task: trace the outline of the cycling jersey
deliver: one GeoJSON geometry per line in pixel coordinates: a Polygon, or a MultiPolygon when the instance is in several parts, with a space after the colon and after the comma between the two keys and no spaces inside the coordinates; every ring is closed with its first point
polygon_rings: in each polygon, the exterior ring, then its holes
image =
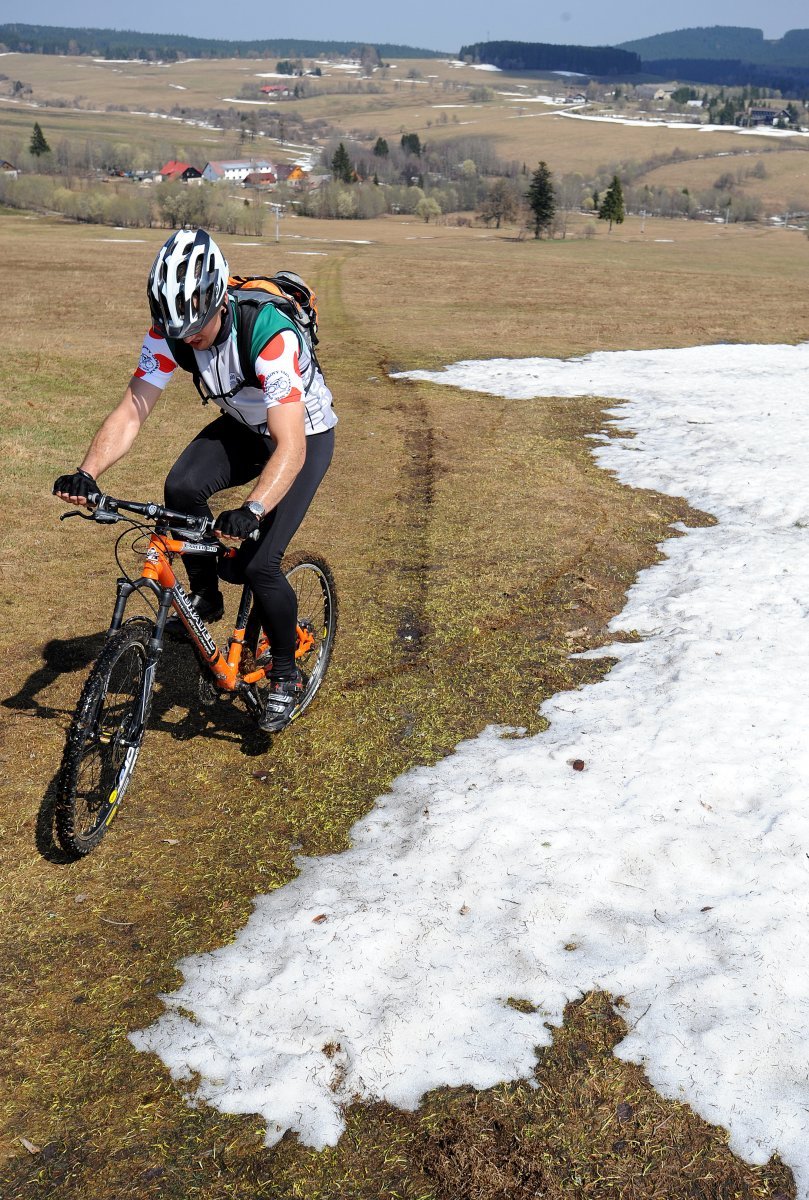
{"type": "MultiPolygon", "coordinates": [[[[293,325],[270,305],[263,306],[256,319],[252,336],[251,355],[261,388],[241,386],[244,380],[238,353],[235,302],[231,301],[231,313],[214,345],[208,350],[193,350],[201,381],[206,391],[225,414],[233,417],[257,432],[267,435],[267,411],[276,405],[304,400],[307,435],[323,432],[334,427],[337,417],[332,406],[332,395],[304,340],[297,333],[293,325]]],[[[139,364],[134,375],[161,389],[165,388],[178,364],[165,337],[153,326],[144,339],[139,364]]]]}

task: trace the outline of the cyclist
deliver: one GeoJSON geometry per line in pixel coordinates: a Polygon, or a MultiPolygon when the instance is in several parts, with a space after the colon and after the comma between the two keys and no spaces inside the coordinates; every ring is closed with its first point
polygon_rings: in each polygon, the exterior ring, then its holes
{"type": "MultiPolygon", "coordinates": [[[[295,714],[305,683],[294,659],[297,614],[295,596],[280,567],[282,556],[304,516],[332,458],[336,418],[329,389],[303,335],[272,303],[260,306],[252,334],[251,359],[260,387],[247,386],[237,344],[239,305],[228,295],[228,263],[205,229],[175,232],[157,253],[146,285],[153,325],[143,341],[139,364],[120,401],[100,426],[79,467],[56,480],[52,492],[66,502],[86,506],[88,495],[101,490],[95,480],[127,453],[179,363],[190,361],[183,345],[192,349],[196,371],[207,395],[220,407],[220,414],[192,440],[171,469],[165,483],[165,504],[179,511],[211,516],[208,499],[219,490],[253,484],[241,507],[220,513],[214,531],[225,545],[238,546],[245,577],[255,594],[272,648],[270,685],[261,727],[270,733],[282,729],[295,714]],[[258,541],[243,541],[258,530],[258,541]]],[[[216,563],[199,554],[186,561],[193,605],[206,623],[221,620],[224,610],[216,563]]],[[[180,619],[173,616],[174,632],[182,632],[180,619]]]]}

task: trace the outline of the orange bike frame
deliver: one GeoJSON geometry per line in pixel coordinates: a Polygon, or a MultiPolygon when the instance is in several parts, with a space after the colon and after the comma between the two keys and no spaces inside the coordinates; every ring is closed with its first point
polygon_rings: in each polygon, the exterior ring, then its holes
{"type": "MultiPolygon", "coordinates": [[[[245,675],[241,675],[239,670],[243,653],[249,604],[245,604],[247,588],[243,594],[236,626],[228,642],[227,652],[223,653],[217,646],[206,626],[191,605],[172,568],[172,559],[175,554],[194,553],[217,553],[218,546],[179,539],[164,533],[156,532],[151,534],[141,578],[152,582],[170,594],[171,604],[183,623],[195,648],[215,678],[218,686],[224,690],[234,691],[242,685],[255,683],[266,677],[265,667],[259,667],[245,675]]],[[[296,659],[304,656],[314,645],[313,635],[299,625],[297,631],[296,659]]]]}

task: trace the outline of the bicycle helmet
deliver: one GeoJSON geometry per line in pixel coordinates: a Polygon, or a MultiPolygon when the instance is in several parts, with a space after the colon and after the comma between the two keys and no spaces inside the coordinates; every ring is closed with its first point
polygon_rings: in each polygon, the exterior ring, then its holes
{"type": "Polygon", "coordinates": [[[160,249],[151,268],[147,288],[151,314],[158,329],[170,338],[179,339],[194,335],[210,320],[226,296],[229,271],[227,262],[215,242],[204,229],[185,229],[173,234],[160,249]]]}

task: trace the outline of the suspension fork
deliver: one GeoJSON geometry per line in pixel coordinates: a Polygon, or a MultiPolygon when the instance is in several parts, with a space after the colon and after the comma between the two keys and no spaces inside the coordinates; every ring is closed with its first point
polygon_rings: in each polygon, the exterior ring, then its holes
{"type": "Polygon", "coordinates": [[[135,581],[120,577],[117,582],[116,602],[107,637],[113,635],[123,625],[123,615],[129,598],[135,591],[146,590],[152,591],[158,598],[158,611],[146,649],[145,668],[137,706],[127,740],[130,745],[138,744],[148,721],[158,662],[162,653],[165,628],[172,602],[172,591],[156,581],[146,577],[142,577],[135,581]]]}

